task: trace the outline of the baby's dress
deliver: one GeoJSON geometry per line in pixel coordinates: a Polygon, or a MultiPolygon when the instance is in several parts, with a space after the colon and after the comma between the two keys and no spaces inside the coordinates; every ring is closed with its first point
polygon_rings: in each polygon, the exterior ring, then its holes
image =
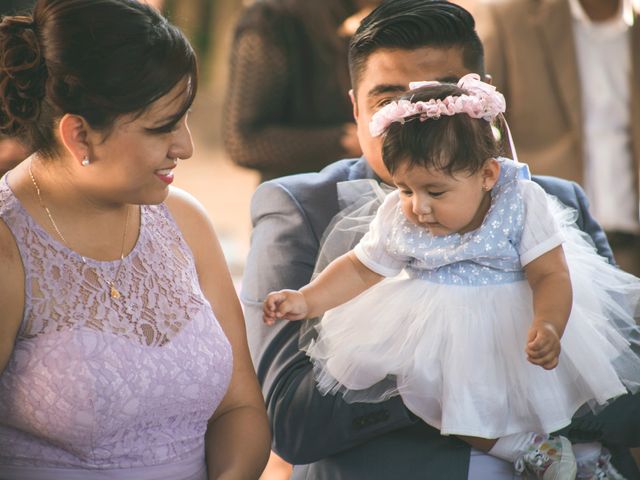
{"type": "Polygon", "coordinates": [[[318,337],[305,347],[315,366],[318,388],[324,393],[342,393],[347,401],[375,402],[399,394],[411,411],[444,433],[494,438],[523,431],[551,432],[568,425],[575,412],[585,403],[596,409],[613,398],[640,387],[640,360],[634,351],[639,346],[627,339],[637,332],[635,320],[640,291],[640,280],[608,264],[574,225],[575,214],[529,179],[526,165],[500,158],[500,177],[492,192],[492,203],[481,227],[471,232],[437,237],[407,220],[401,212],[397,190],[386,196],[366,234],[353,251],[366,266],[387,278],[349,302],[326,313],[316,327],[318,337]],[[561,342],[562,350],[558,367],[549,371],[528,362],[524,351],[533,315],[532,294],[522,267],[561,244],[572,276],[573,309],[561,342]]]}
{"type": "Polygon", "coordinates": [[[10,190],[5,177],[0,183],[0,217],[9,226],[17,242],[25,272],[25,308],[14,349],[4,372],[0,373],[0,477],[4,480],[203,480],[207,478],[204,449],[204,437],[208,421],[225,394],[231,377],[232,354],[230,345],[201,290],[191,252],[166,206],[142,206],[139,236],[133,250],[124,259],[116,284],[123,298],[113,300],[105,283],[95,272],[112,279],[120,261],[102,262],[87,258],[85,262],[37,224],[10,190]]]}

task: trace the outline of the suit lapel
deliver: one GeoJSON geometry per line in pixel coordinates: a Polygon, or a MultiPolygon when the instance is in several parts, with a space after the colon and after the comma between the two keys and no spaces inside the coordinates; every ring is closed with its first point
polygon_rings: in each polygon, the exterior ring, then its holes
{"type": "Polygon", "coordinates": [[[568,122],[579,135],[579,146],[582,141],[582,111],[580,84],[574,39],[572,32],[572,20],[568,2],[564,0],[541,0],[538,15],[533,18],[549,63],[547,67],[554,83],[561,103],[568,122]]]}

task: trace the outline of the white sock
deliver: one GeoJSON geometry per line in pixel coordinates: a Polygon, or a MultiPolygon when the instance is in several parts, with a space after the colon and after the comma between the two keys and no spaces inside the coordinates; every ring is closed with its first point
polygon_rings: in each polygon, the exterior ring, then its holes
{"type": "Polygon", "coordinates": [[[522,455],[527,452],[529,447],[534,440],[537,434],[532,432],[513,434],[499,438],[495,444],[488,453],[493,456],[511,462],[513,462],[522,455]]]}

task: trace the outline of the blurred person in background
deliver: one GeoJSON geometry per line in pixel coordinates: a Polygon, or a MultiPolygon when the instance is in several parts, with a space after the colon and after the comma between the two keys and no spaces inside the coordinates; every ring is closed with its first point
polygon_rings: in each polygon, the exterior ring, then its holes
{"type": "MultiPolygon", "coordinates": [[[[294,464],[292,479],[390,479],[445,478],[449,480],[514,479],[512,465],[469,447],[453,437],[443,436],[410,413],[398,397],[379,403],[348,404],[340,395],[323,395],[317,390],[311,361],[300,348],[301,327],[299,322],[280,322],[271,328],[262,323],[262,302],[269,291],[300,288],[311,279],[324,243],[323,234],[339,212],[358,205],[361,197],[340,197],[339,182],[368,179],[383,184],[392,185],[391,176],[382,163],[380,138],[370,137],[369,122],[374,112],[409,88],[410,81],[457,79],[472,71],[483,75],[483,52],[473,18],[466,10],[450,2],[434,0],[386,0],[363,21],[351,41],[349,59],[353,89],[350,93],[363,157],[334,162],[320,172],[288,176],[263,183],[254,194],[251,213],[254,228],[242,286],[241,298],[244,305],[251,353],[267,405],[273,432],[273,449],[286,460],[294,464]]],[[[636,480],[640,477],[628,452],[627,446],[640,444],[640,402],[638,396],[624,396],[597,416],[587,415],[573,422],[564,435],[581,442],[602,440],[617,453],[618,464],[636,480]]],[[[611,253],[603,232],[589,214],[584,193],[576,184],[564,180],[533,177],[545,190],[576,210],[580,228],[590,235],[602,255],[610,259],[611,253]]],[[[343,250],[330,252],[328,262],[351,248],[345,244],[343,250]]],[[[587,460],[599,461],[600,450],[587,460]]],[[[586,457],[578,453],[578,462],[586,457]]]]}
{"type": "Polygon", "coordinates": [[[197,92],[198,72],[195,53],[181,31],[166,21],[156,9],[135,0],[38,0],[31,16],[4,16],[0,27],[0,133],[17,138],[35,152],[0,180],[0,477],[4,480],[59,480],[80,479],[155,480],[258,479],[268,457],[270,436],[264,404],[248,351],[242,312],[216,235],[201,205],[185,192],[170,186],[179,160],[191,157],[194,148],[186,116],[197,92]]]}
{"type": "Polygon", "coordinates": [[[348,42],[364,13],[368,12],[379,0],[258,0],[244,11],[236,26],[230,57],[230,74],[224,108],[223,133],[226,149],[231,159],[239,165],[259,171],[262,180],[293,173],[317,171],[338,158],[355,157],[361,154],[348,95],[349,83],[347,60],[348,42]]]}
{"type": "Polygon", "coordinates": [[[640,275],[640,231],[638,182],[640,165],[640,17],[631,0],[483,0],[475,5],[478,30],[485,45],[487,73],[493,77],[493,83],[505,95],[508,107],[506,114],[521,159],[530,166],[534,174],[557,176],[578,182],[584,187],[591,203],[591,212],[604,228],[618,264],[629,272],[640,275]]]}

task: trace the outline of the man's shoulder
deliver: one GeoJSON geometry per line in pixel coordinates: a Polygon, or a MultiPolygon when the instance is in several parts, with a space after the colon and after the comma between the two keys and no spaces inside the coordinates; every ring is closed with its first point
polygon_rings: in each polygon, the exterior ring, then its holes
{"type": "Polygon", "coordinates": [[[370,170],[365,160],[361,159],[348,159],[335,162],[329,165],[319,172],[296,174],[270,180],[260,185],[259,189],[268,191],[275,189],[284,190],[295,201],[304,205],[320,203],[336,198],[336,186],[339,182],[371,177],[370,170]]]}
{"type": "Polygon", "coordinates": [[[546,192],[559,198],[563,203],[572,205],[577,203],[580,198],[580,194],[584,193],[575,182],[564,179],[558,177],[538,175],[534,175],[531,179],[543,188],[546,192]]]}
{"type": "Polygon", "coordinates": [[[368,169],[366,162],[363,158],[347,159],[337,161],[330,164],[318,172],[305,173],[283,176],[270,181],[281,185],[292,190],[295,190],[311,186],[320,188],[325,185],[335,184],[339,182],[352,179],[361,178],[367,175],[368,169]]]}
{"type": "Polygon", "coordinates": [[[308,222],[317,235],[321,235],[328,223],[339,210],[337,184],[341,182],[366,178],[372,178],[373,174],[364,158],[342,160],[332,163],[319,172],[299,174],[282,177],[267,181],[260,185],[254,194],[252,201],[252,217],[254,222],[266,212],[271,213],[296,212],[308,222]]]}

